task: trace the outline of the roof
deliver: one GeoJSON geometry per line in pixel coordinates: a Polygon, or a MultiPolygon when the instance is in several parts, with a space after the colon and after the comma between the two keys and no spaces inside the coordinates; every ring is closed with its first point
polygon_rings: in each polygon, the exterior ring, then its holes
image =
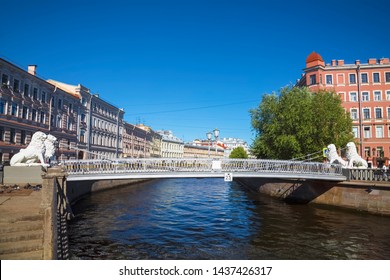
{"type": "Polygon", "coordinates": [[[313,51],[306,59],[306,64],[308,64],[308,63],[320,60],[320,61],[324,62],[323,58],[317,53],[313,51]]]}

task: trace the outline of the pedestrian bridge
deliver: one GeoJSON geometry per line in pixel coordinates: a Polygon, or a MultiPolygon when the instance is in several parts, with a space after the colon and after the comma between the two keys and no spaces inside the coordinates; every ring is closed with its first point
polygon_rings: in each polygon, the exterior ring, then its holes
{"type": "Polygon", "coordinates": [[[341,165],[312,162],[277,160],[251,159],[238,159],[184,158],[148,158],[138,159],[132,158],[122,159],[88,160],[67,160],[59,162],[66,170],[68,174],[68,181],[102,180],[125,179],[148,179],[171,178],[223,178],[227,181],[231,181],[235,178],[266,178],[289,179],[305,179],[331,181],[343,181],[347,179],[343,174],[341,165]]]}

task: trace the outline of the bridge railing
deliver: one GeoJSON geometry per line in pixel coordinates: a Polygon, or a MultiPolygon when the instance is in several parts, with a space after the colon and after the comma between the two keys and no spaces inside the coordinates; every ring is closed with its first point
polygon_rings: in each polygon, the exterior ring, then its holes
{"type": "Polygon", "coordinates": [[[385,171],[381,169],[347,169],[346,176],[348,180],[363,181],[380,181],[389,182],[390,180],[390,173],[389,171],[385,171]]]}
{"type": "Polygon", "coordinates": [[[62,161],[61,165],[65,167],[68,173],[73,175],[92,174],[134,173],[151,173],[174,172],[254,172],[312,174],[316,175],[323,174],[339,176],[343,175],[342,169],[340,165],[334,165],[310,162],[252,159],[223,159],[217,160],[206,158],[150,158],[136,159],[132,158],[130,159],[100,160],[70,160],[62,161]]]}

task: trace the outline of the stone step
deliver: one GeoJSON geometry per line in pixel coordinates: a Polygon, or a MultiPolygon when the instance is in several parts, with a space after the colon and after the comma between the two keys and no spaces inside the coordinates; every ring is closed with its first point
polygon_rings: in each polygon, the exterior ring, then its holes
{"type": "Polygon", "coordinates": [[[18,253],[0,254],[0,259],[3,260],[42,260],[43,258],[43,250],[34,250],[36,251],[32,251],[20,253],[18,253]]]}
{"type": "Polygon", "coordinates": [[[0,235],[7,233],[21,232],[38,230],[42,230],[43,226],[43,225],[42,217],[40,220],[32,221],[23,221],[11,222],[3,223],[5,222],[0,222],[0,235]]]}
{"type": "Polygon", "coordinates": [[[37,240],[39,239],[35,240],[27,240],[15,242],[8,242],[0,243],[0,255],[13,254],[25,253],[30,252],[38,251],[43,249],[43,239],[37,240]]]}
{"type": "Polygon", "coordinates": [[[16,223],[22,221],[39,221],[43,219],[43,215],[37,214],[30,214],[22,213],[18,213],[7,217],[6,215],[2,215],[0,218],[0,223],[16,223]]]}
{"type": "Polygon", "coordinates": [[[29,230],[8,232],[2,233],[0,236],[0,249],[2,243],[13,242],[23,241],[30,240],[43,240],[43,230],[41,229],[32,229],[34,230],[29,230]]]}

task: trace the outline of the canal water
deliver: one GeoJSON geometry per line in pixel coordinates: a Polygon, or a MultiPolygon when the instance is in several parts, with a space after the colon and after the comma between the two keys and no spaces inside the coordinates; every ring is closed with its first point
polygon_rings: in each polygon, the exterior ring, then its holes
{"type": "Polygon", "coordinates": [[[225,182],[221,179],[164,179],[133,185],[93,194],[83,199],[73,206],[76,217],[70,224],[69,232],[71,259],[192,259],[196,260],[221,259],[272,259],[276,260],[297,259],[390,259],[390,218],[354,211],[309,205],[294,205],[263,195],[250,192],[235,182],[225,182]]]}

